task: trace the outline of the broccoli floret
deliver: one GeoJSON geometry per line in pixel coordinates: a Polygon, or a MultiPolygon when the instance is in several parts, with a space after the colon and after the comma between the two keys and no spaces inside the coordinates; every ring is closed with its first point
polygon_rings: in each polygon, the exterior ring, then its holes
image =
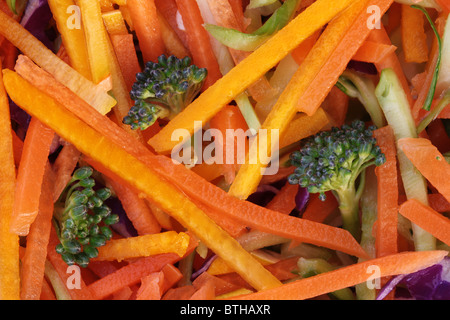
{"type": "Polygon", "coordinates": [[[296,167],[294,173],[290,175],[288,179],[291,184],[297,184],[306,188],[311,193],[319,193],[321,199],[325,201],[325,193],[330,190],[337,198],[343,222],[343,227],[350,232],[358,241],[360,236],[360,230],[358,213],[359,209],[359,201],[364,183],[364,175],[360,174],[368,167],[372,165],[379,166],[386,161],[384,155],[376,144],[376,140],[373,136],[374,125],[366,129],[364,122],[357,120],[350,125],[344,125],[340,128],[335,127],[328,131],[322,131],[307,139],[301,149],[292,153],[290,159],[292,165],[296,167]],[[356,186],[357,180],[360,175],[358,190],[356,186]]]}
{"type": "Polygon", "coordinates": [[[131,98],[135,103],[123,120],[124,124],[130,125],[133,130],[139,129],[144,130],[150,126],[159,118],[170,118],[182,111],[187,105],[191,103],[200,91],[207,76],[207,70],[204,68],[199,68],[195,64],[191,64],[191,59],[187,57],[180,59],[174,56],[168,56],[162,55],[158,58],[158,62],[147,62],[144,70],[136,75],[136,81],[133,85],[130,94],[131,98]]]}
{"type": "Polygon", "coordinates": [[[61,210],[55,210],[54,219],[55,226],[60,242],[56,247],[56,251],[60,254],[63,260],[69,265],[77,264],[82,267],[86,267],[91,258],[95,258],[98,254],[97,248],[104,245],[112,236],[112,232],[109,226],[118,222],[119,218],[116,214],[112,214],[110,209],[104,202],[111,197],[111,192],[109,188],[102,188],[95,190],[96,181],[92,178],[93,168],[86,166],[76,170],[60,198],[57,205],[61,210]]]}

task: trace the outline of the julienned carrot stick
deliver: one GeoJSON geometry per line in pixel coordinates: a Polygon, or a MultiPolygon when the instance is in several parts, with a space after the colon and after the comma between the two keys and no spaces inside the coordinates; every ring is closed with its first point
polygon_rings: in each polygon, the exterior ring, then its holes
{"type": "Polygon", "coordinates": [[[137,293],[136,300],[160,300],[162,296],[163,292],[164,279],[164,275],[162,271],[154,272],[142,278],[140,287],[137,293]]]}
{"type": "Polygon", "coordinates": [[[75,1],[73,0],[49,0],[48,3],[57,26],[58,30],[61,35],[62,42],[69,57],[70,63],[71,66],[87,79],[92,79],[85,36],[83,27],[78,28],[77,23],[81,23],[77,16],[72,15],[77,12],[69,10],[71,8],[75,8],[75,1]]]}
{"type": "Polygon", "coordinates": [[[332,87],[337,82],[338,78],[345,69],[348,63],[367,38],[371,29],[367,27],[370,20],[370,10],[366,10],[371,6],[377,6],[382,14],[387,11],[393,2],[392,0],[371,0],[365,2],[364,9],[360,11],[356,17],[351,18],[350,11],[348,15],[349,20],[341,19],[344,23],[340,27],[335,23],[337,30],[341,30],[340,36],[330,37],[332,42],[323,36],[323,43],[319,38],[317,46],[317,51],[313,48],[310,53],[308,59],[313,62],[316,61],[316,56],[321,53],[320,48],[324,46],[332,49],[334,44],[334,50],[330,52],[326,62],[320,70],[317,77],[310,84],[309,89],[301,97],[298,101],[298,110],[305,112],[309,115],[313,114],[324,100],[332,87]]]}
{"type": "Polygon", "coordinates": [[[316,42],[322,31],[323,30],[318,30],[304,41],[296,48],[292,50],[291,54],[294,59],[297,63],[299,65],[301,65],[312,48],[316,42]]]}
{"type": "Polygon", "coordinates": [[[80,156],[80,152],[71,144],[68,144],[63,147],[55,161],[52,165],[53,170],[55,178],[53,190],[53,198],[54,202],[56,202],[67,185],[70,180],[78,162],[80,156]]]}
{"type": "Polygon", "coordinates": [[[246,122],[239,110],[236,106],[228,105],[220,111],[211,119],[210,124],[211,127],[220,131],[222,139],[215,140],[216,150],[222,150],[223,157],[222,170],[225,180],[228,184],[232,184],[239,166],[243,162],[239,162],[237,146],[237,137],[233,137],[233,139],[228,139],[227,130],[234,132],[241,129],[244,133],[248,128],[246,122]]]}
{"type": "Polygon", "coordinates": [[[165,49],[155,5],[154,0],[129,0],[127,3],[127,7],[130,13],[131,18],[133,22],[133,26],[136,32],[140,48],[142,51],[145,62],[150,61],[156,61],[159,56],[165,52],[165,49]]]}
{"type": "Polygon", "coordinates": [[[189,244],[190,238],[186,233],[178,233],[174,231],[168,231],[164,232],[120,239],[113,239],[109,241],[103,246],[98,249],[99,253],[97,257],[93,260],[115,260],[120,261],[128,259],[137,258],[166,253],[177,253],[181,258],[185,254],[189,244]]]}
{"type": "Polygon", "coordinates": [[[0,171],[0,188],[2,191],[0,195],[0,246],[2,249],[0,251],[0,300],[16,300],[20,299],[19,242],[19,236],[10,232],[10,223],[13,212],[15,184],[16,174],[13,153],[13,146],[9,106],[7,95],[4,88],[2,76],[0,74],[0,130],[1,134],[0,151],[1,162],[0,171]]]}
{"type": "Polygon", "coordinates": [[[371,41],[366,40],[363,44],[358,50],[355,54],[352,59],[354,60],[371,63],[378,63],[383,60],[386,55],[394,53],[398,49],[394,45],[390,45],[377,42],[371,41]]]}
{"type": "MultiPolygon", "coordinates": [[[[274,132],[282,138],[289,124],[299,110],[309,116],[313,115],[317,110],[354,54],[350,48],[356,51],[364,39],[360,34],[368,33],[366,23],[367,16],[366,9],[367,5],[372,3],[371,0],[362,0],[355,2],[345,11],[329,24],[304,61],[298,69],[277,101],[261,127],[262,130],[267,130],[268,137],[256,140],[250,145],[249,154],[258,154],[258,149],[267,150],[268,156],[272,156],[279,146],[272,144],[272,133],[274,132]],[[364,27],[359,26],[364,22],[364,27]],[[343,48],[342,43],[346,44],[343,48]]],[[[243,200],[256,190],[266,166],[261,159],[257,159],[256,163],[246,163],[242,165],[229,191],[231,195],[243,200]]],[[[390,4],[393,0],[384,0],[390,4]]]]}
{"type": "Polygon", "coordinates": [[[125,185],[113,179],[108,177],[107,181],[111,186],[122,204],[126,213],[139,235],[154,234],[161,231],[161,227],[148,206],[145,200],[140,198],[136,192],[125,185]]]}
{"type": "Polygon", "coordinates": [[[370,267],[376,266],[380,272],[378,276],[382,277],[412,273],[430,266],[442,260],[449,253],[443,250],[437,251],[405,252],[374,259],[344,267],[339,269],[289,283],[280,287],[234,298],[236,299],[251,300],[255,299],[264,300],[274,299],[291,300],[289,299],[302,300],[311,298],[368,281],[370,281],[373,274],[370,267]]]}
{"type": "Polygon", "coordinates": [[[108,113],[117,102],[101,88],[97,86],[64,62],[48,49],[17,22],[0,11],[0,32],[23,53],[48,72],[52,74],[56,79],[76,93],[95,108],[104,114],[108,113]]]}
{"type": "MultiPolygon", "coordinates": [[[[322,104],[321,108],[323,109],[328,116],[329,120],[331,126],[335,126],[339,127],[343,125],[347,116],[347,113],[349,105],[349,101],[350,99],[348,95],[343,92],[335,86],[330,90],[328,95],[322,104]]],[[[315,114],[317,114],[320,109],[318,109],[315,114]]]]}
{"type": "Polygon", "coordinates": [[[408,158],[424,177],[450,202],[450,165],[445,159],[435,146],[431,144],[430,140],[423,138],[403,138],[398,141],[398,145],[408,158]]]}
{"type": "Polygon", "coordinates": [[[17,168],[19,166],[22,152],[23,150],[23,141],[20,139],[15,131],[11,129],[12,138],[13,144],[13,148],[14,162],[17,168]]]}
{"type": "Polygon", "coordinates": [[[182,43],[185,48],[189,48],[186,31],[181,29],[180,30],[179,17],[178,8],[175,0],[155,0],[155,4],[158,10],[178,36],[182,43]]]}
{"type": "Polygon", "coordinates": [[[51,228],[51,222],[53,215],[53,175],[48,166],[43,181],[42,191],[40,199],[39,212],[35,220],[32,224],[27,238],[26,249],[22,261],[21,296],[21,300],[39,300],[44,280],[45,263],[47,256],[47,250],[51,228]]]}
{"type": "Polygon", "coordinates": [[[141,70],[136,53],[132,34],[126,34],[122,35],[116,34],[110,35],[110,37],[121,71],[128,91],[131,91],[132,86],[136,80],[136,74],[141,71],[141,70]]]}
{"type": "Polygon", "coordinates": [[[375,169],[378,183],[377,217],[376,240],[376,251],[377,257],[380,257],[392,254],[397,253],[397,236],[398,232],[397,228],[398,202],[398,181],[397,166],[395,138],[391,126],[386,126],[374,131],[374,136],[377,140],[377,143],[386,157],[386,162],[375,169]]]}
{"type": "Polygon", "coordinates": [[[311,194],[310,199],[306,208],[302,216],[303,219],[309,220],[322,223],[332,212],[338,208],[338,203],[335,196],[329,191],[326,195],[326,199],[322,201],[319,197],[319,194],[311,194]]]}
{"type": "Polygon", "coordinates": [[[210,41],[209,34],[203,26],[204,22],[199,8],[195,0],[176,0],[177,5],[183,21],[188,37],[189,49],[192,55],[193,61],[197,66],[208,69],[208,74],[203,89],[206,89],[217,81],[222,75],[216,58],[213,51],[210,41]]]}
{"type": "MultiPolygon", "coordinates": [[[[179,261],[180,257],[176,254],[172,253],[163,254],[142,258],[135,261],[102,278],[91,284],[84,290],[92,294],[93,298],[97,300],[103,299],[108,296],[127,286],[131,286],[139,282],[144,277],[154,272],[160,271],[166,264],[173,264],[179,261]]],[[[187,254],[192,252],[196,246],[196,242],[192,240],[186,253],[187,254]]]]}
{"type": "Polygon", "coordinates": [[[280,285],[279,281],[275,278],[257,261],[232,238],[182,193],[141,162],[108,139],[103,138],[99,133],[74,116],[54,100],[38,90],[11,70],[4,70],[5,86],[12,99],[29,113],[33,108],[32,114],[38,114],[39,118],[57,129],[59,135],[69,142],[75,145],[82,153],[100,162],[106,167],[120,176],[126,181],[142,192],[202,241],[209,248],[224,259],[251,284],[257,288],[261,289],[280,285]],[[50,107],[53,113],[46,112],[50,107]]]}
{"type": "Polygon", "coordinates": [[[296,208],[295,197],[298,191],[299,186],[290,184],[291,183],[286,183],[283,187],[268,204],[266,207],[271,210],[277,211],[286,214],[290,214],[292,210],[296,208]]]}
{"type": "Polygon", "coordinates": [[[180,59],[191,55],[189,51],[185,46],[179,37],[177,33],[172,27],[165,17],[157,10],[159,20],[163,39],[166,50],[168,55],[174,55],[180,59]]]}
{"type": "Polygon", "coordinates": [[[415,199],[409,199],[401,205],[399,210],[400,214],[430,233],[437,238],[448,245],[450,244],[450,220],[442,214],[435,211],[430,207],[426,205],[415,199]]]}
{"type": "Polygon", "coordinates": [[[401,13],[401,24],[402,46],[405,57],[405,61],[409,63],[422,63],[428,61],[428,51],[427,36],[424,29],[424,16],[421,11],[413,8],[409,5],[402,4],[401,13]]]}
{"type": "Polygon", "coordinates": [[[450,5],[447,1],[443,0],[437,0],[437,1],[441,7],[442,8],[448,12],[450,12],[450,5]]]}
{"type": "Polygon", "coordinates": [[[11,232],[24,236],[28,234],[30,227],[39,211],[39,201],[45,169],[48,162],[48,156],[55,134],[52,130],[43,124],[36,118],[32,118],[24,142],[24,147],[17,175],[17,179],[15,191],[15,198],[14,211],[10,228],[11,232]]]}
{"type": "Polygon", "coordinates": [[[159,153],[168,154],[181,141],[171,141],[172,132],[176,129],[185,129],[192,134],[194,130],[194,120],[202,121],[204,124],[233,99],[256,81],[303,41],[348,6],[352,2],[349,0],[333,2],[318,0],[295,18],[291,23],[277,33],[270,39],[204,92],[149,141],[150,145],[159,153]]]}

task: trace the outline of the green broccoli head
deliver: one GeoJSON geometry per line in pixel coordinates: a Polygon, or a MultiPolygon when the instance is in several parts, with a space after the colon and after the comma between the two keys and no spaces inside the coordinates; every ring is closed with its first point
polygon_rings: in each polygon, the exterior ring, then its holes
{"type": "Polygon", "coordinates": [[[344,125],[339,128],[335,127],[328,131],[322,131],[307,139],[301,149],[292,153],[290,159],[292,165],[296,167],[293,174],[288,177],[289,182],[305,188],[311,193],[319,193],[321,199],[325,201],[325,193],[330,190],[336,197],[339,203],[345,226],[347,224],[354,234],[358,234],[356,220],[359,207],[359,198],[355,186],[357,179],[366,168],[372,165],[379,166],[386,161],[384,155],[376,144],[376,140],[373,136],[374,126],[366,127],[363,121],[356,120],[349,125],[344,125]]]}
{"type": "Polygon", "coordinates": [[[117,223],[119,219],[117,215],[111,213],[111,209],[104,203],[111,195],[111,190],[107,188],[103,188],[93,191],[96,183],[92,176],[94,170],[90,167],[85,166],[76,170],[66,188],[62,212],[55,214],[56,229],[57,229],[60,242],[56,247],[56,251],[60,254],[63,260],[69,265],[77,264],[82,267],[86,267],[91,258],[95,258],[98,254],[97,248],[104,245],[112,236],[112,232],[108,226],[117,223]]]}
{"type": "Polygon", "coordinates": [[[169,56],[161,55],[156,62],[147,62],[144,70],[136,75],[136,80],[130,93],[131,99],[135,101],[134,105],[123,119],[123,123],[131,126],[134,130],[139,129],[144,130],[150,126],[159,118],[170,118],[182,111],[185,107],[191,103],[200,91],[207,76],[207,70],[204,68],[200,68],[191,63],[191,59],[187,57],[180,59],[174,56],[169,56]]]}

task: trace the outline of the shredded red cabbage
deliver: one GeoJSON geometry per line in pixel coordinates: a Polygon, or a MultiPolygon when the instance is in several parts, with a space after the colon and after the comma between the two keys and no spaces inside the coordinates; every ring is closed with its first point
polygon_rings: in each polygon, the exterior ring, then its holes
{"type": "Polygon", "coordinates": [[[310,195],[307,189],[308,188],[305,188],[299,187],[297,194],[295,198],[296,207],[300,214],[302,214],[306,208],[307,205],[309,201],[310,195]]]}
{"type": "Polygon", "coordinates": [[[347,67],[350,69],[352,69],[359,72],[371,75],[377,75],[378,73],[378,71],[376,67],[373,63],[364,62],[360,61],[352,60],[348,63],[347,67]]]}
{"type": "Polygon", "coordinates": [[[446,257],[440,262],[434,265],[411,274],[399,275],[391,278],[379,292],[376,300],[383,300],[392,290],[398,286],[403,286],[406,288],[412,299],[419,300],[450,300],[450,258],[446,257]]]}
{"type": "Polygon", "coordinates": [[[137,231],[128,217],[119,199],[115,197],[112,197],[106,200],[106,204],[111,208],[113,214],[117,214],[119,217],[119,222],[110,226],[114,231],[126,238],[138,236],[138,232],[137,231]]]}
{"type": "Polygon", "coordinates": [[[55,50],[53,40],[48,34],[50,20],[52,19],[52,14],[49,6],[47,0],[29,0],[20,24],[39,40],[48,48],[53,51],[55,50]]]}

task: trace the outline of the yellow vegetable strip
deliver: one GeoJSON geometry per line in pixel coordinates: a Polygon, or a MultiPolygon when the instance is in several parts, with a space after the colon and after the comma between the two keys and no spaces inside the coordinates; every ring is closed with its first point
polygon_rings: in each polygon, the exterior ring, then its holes
{"type": "Polygon", "coordinates": [[[75,0],[80,7],[83,24],[86,40],[93,82],[97,84],[106,79],[110,74],[109,61],[107,57],[108,49],[107,36],[99,2],[90,0],[75,0]]]}
{"type": "Polygon", "coordinates": [[[75,6],[75,2],[72,0],[49,0],[48,2],[59,32],[61,35],[63,45],[69,57],[71,66],[87,79],[91,79],[91,74],[84,32],[82,27],[81,18],[79,14],[79,8],[75,6]]]}
{"type": "Polygon", "coordinates": [[[20,295],[19,253],[19,236],[10,232],[10,223],[13,211],[15,184],[15,166],[14,162],[9,105],[1,74],[0,76],[0,130],[2,138],[0,145],[0,153],[2,156],[2,160],[0,168],[0,261],[0,300],[20,300],[20,295]]]}
{"type": "Polygon", "coordinates": [[[71,67],[58,57],[17,22],[1,11],[0,12],[0,33],[22,52],[26,55],[42,68],[53,75],[59,81],[74,92],[84,100],[103,114],[107,114],[116,103],[114,99],[104,91],[101,87],[97,86],[71,67]]]}
{"type": "Polygon", "coordinates": [[[173,119],[157,134],[148,141],[157,153],[168,154],[181,141],[171,141],[172,132],[177,129],[187,129],[192,135],[194,130],[194,121],[202,121],[204,125],[209,120],[228,103],[261,77],[302,42],[347,7],[353,1],[349,0],[334,1],[326,0],[318,0],[299,15],[270,39],[205,91],[192,103],[173,119]]]}
{"type": "Polygon", "coordinates": [[[97,161],[150,198],[162,209],[178,221],[195,236],[219,256],[251,285],[258,290],[278,286],[282,284],[250,254],[240,246],[238,242],[222,229],[182,193],[175,187],[163,180],[144,164],[79,119],[54,100],[41,92],[14,72],[8,70],[4,70],[5,87],[12,100],[28,112],[50,127],[64,139],[75,146],[85,155],[97,161]]]}
{"type": "Polygon", "coordinates": [[[98,248],[99,254],[94,260],[102,261],[106,260],[110,261],[114,260],[121,261],[127,259],[142,257],[166,253],[176,253],[181,257],[185,254],[189,244],[190,238],[185,232],[178,233],[174,231],[168,231],[166,232],[158,233],[120,239],[114,239],[109,241],[103,246],[98,248]]]}
{"type": "MultiPolygon", "coordinates": [[[[279,147],[271,144],[271,135],[273,130],[278,130],[278,134],[281,138],[286,131],[288,125],[297,113],[297,104],[299,100],[308,88],[327,61],[344,36],[351,27],[355,20],[366,7],[368,0],[360,0],[355,2],[337,18],[330,23],[313,48],[310,53],[291,79],[264,122],[261,128],[267,130],[267,138],[255,140],[250,147],[249,154],[258,154],[258,149],[262,144],[266,144],[268,152],[271,154],[279,147]]],[[[229,191],[230,194],[240,199],[245,199],[256,190],[263,174],[266,166],[258,156],[256,163],[247,161],[241,167],[229,191]]]]}
{"type": "Polygon", "coordinates": [[[107,32],[109,35],[118,34],[128,34],[128,31],[121,11],[119,10],[114,10],[102,14],[103,19],[107,32]]]}

